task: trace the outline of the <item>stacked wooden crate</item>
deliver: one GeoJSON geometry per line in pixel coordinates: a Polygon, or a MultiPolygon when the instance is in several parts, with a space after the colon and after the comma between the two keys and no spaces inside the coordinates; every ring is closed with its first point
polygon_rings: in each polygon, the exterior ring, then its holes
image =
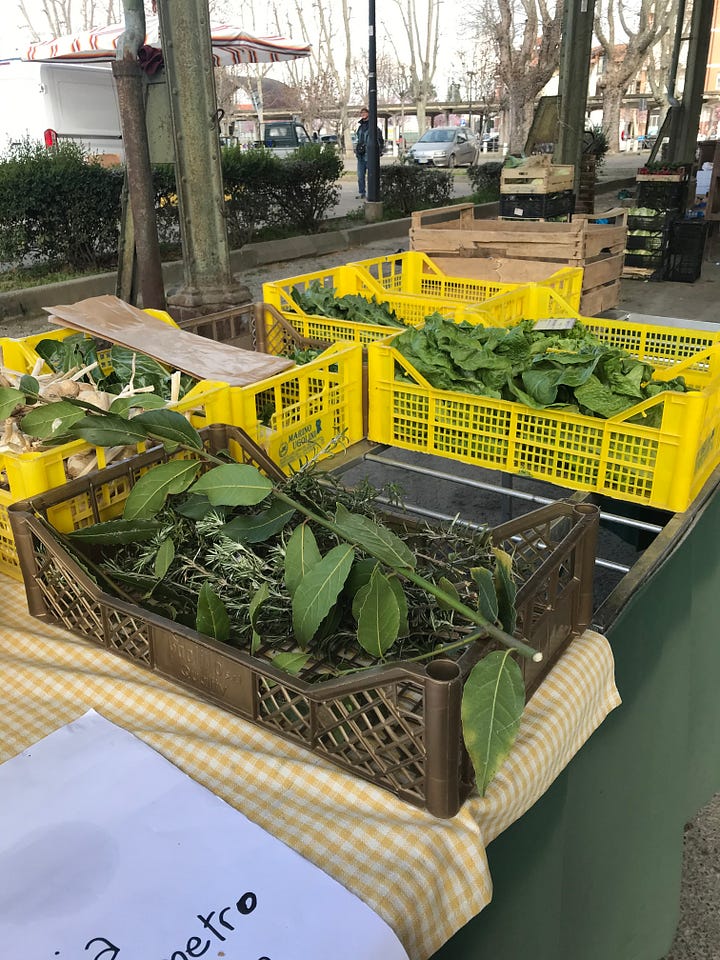
{"type": "Polygon", "coordinates": [[[627,229],[626,210],[617,208],[596,215],[577,215],[570,223],[478,219],[473,204],[462,205],[413,213],[409,247],[425,252],[434,259],[440,268],[455,275],[482,278],[496,277],[506,282],[519,282],[542,279],[544,269],[549,276],[560,264],[583,267],[584,273],[580,313],[591,316],[618,305],[627,229]]]}
{"type": "Polygon", "coordinates": [[[553,165],[548,156],[531,156],[512,166],[505,165],[501,171],[500,202],[500,214],[502,219],[534,219],[545,220],[557,217],[572,217],[576,197],[573,192],[575,170],[572,165],[553,165]]]}

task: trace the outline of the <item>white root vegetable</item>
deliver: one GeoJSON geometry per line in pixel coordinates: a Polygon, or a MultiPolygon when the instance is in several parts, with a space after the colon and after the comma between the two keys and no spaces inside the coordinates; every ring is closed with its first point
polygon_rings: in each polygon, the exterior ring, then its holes
{"type": "Polygon", "coordinates": [[[83,402],[92,404],[105,411],[109,410],[111,403],[116,399],[115,395],[91,389],[81,389],[77,396],[78,400],[83,402]]]}
{"type": "Polygon", "coordinates": [[[71,455],[66,462],[66,472],[70,480],[81,477],[90,472],[97,467],[97,458],[95,454],[90,452],[71,455]]]}

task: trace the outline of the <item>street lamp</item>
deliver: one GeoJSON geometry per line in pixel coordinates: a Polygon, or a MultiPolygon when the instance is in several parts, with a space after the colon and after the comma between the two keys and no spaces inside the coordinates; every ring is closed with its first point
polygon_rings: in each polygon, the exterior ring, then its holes
{"type": "Polygon", "coordinates": [[[472,133],[472,108],[473,86],[473,81],[477,71],[472,71],[468,70],[466,74],[468,78],[468,94],[469,106],[468,125],[471,135],[472,133]]]}
{"type": "Polygon", "coordinates": [[[367,162],[367,194],[366,219],[379,219],[381,215],[381,208],[379,204],[379,148],[377,134],[377,76],[376,53],[376,21],[375,0],[369,0],[369,33],[368,56],[368,122],[369,130],[366,150],[367,162]]]}

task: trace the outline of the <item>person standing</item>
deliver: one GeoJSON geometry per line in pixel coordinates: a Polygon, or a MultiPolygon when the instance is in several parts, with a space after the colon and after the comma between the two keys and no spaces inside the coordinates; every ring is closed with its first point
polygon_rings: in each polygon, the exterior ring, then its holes
{"type": "MultiPolygon", "coordinates": [[[[356,136],[355,153],[357,160],[358,193],[355,199],[366,199],[367,151],[369,135],[369,110],[364,106],[360,112],[360,118],[358,124],[356,136]]],[[[378,157],[383,153],[384,141],[381,131],[377,128],[378,157]]]]}

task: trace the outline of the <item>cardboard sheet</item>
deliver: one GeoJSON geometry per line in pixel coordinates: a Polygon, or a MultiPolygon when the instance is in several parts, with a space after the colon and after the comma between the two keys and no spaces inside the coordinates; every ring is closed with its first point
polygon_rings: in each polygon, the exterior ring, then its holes
{"type": "Polygon", "coordinates": [[[91,710],[0,766],[0,933],[4,957],[33,960],[152,960],[207,956],[238,960],[309,958],[316,960],[407,960],[406,952],[386,922],[338,882],[204,788],[136,737],[91,710]]]}
{"type": "Polygon", "coordinates": [[[99,296],[71,304],[43,308],[50,314],[50,322],[96,336],[145,354],[169,366],[202,380],[221,381],[232,386],[248,386],[269,378],[292,367],[293,361],[224,344],[178,329],[113,296],[99,296]]]}

